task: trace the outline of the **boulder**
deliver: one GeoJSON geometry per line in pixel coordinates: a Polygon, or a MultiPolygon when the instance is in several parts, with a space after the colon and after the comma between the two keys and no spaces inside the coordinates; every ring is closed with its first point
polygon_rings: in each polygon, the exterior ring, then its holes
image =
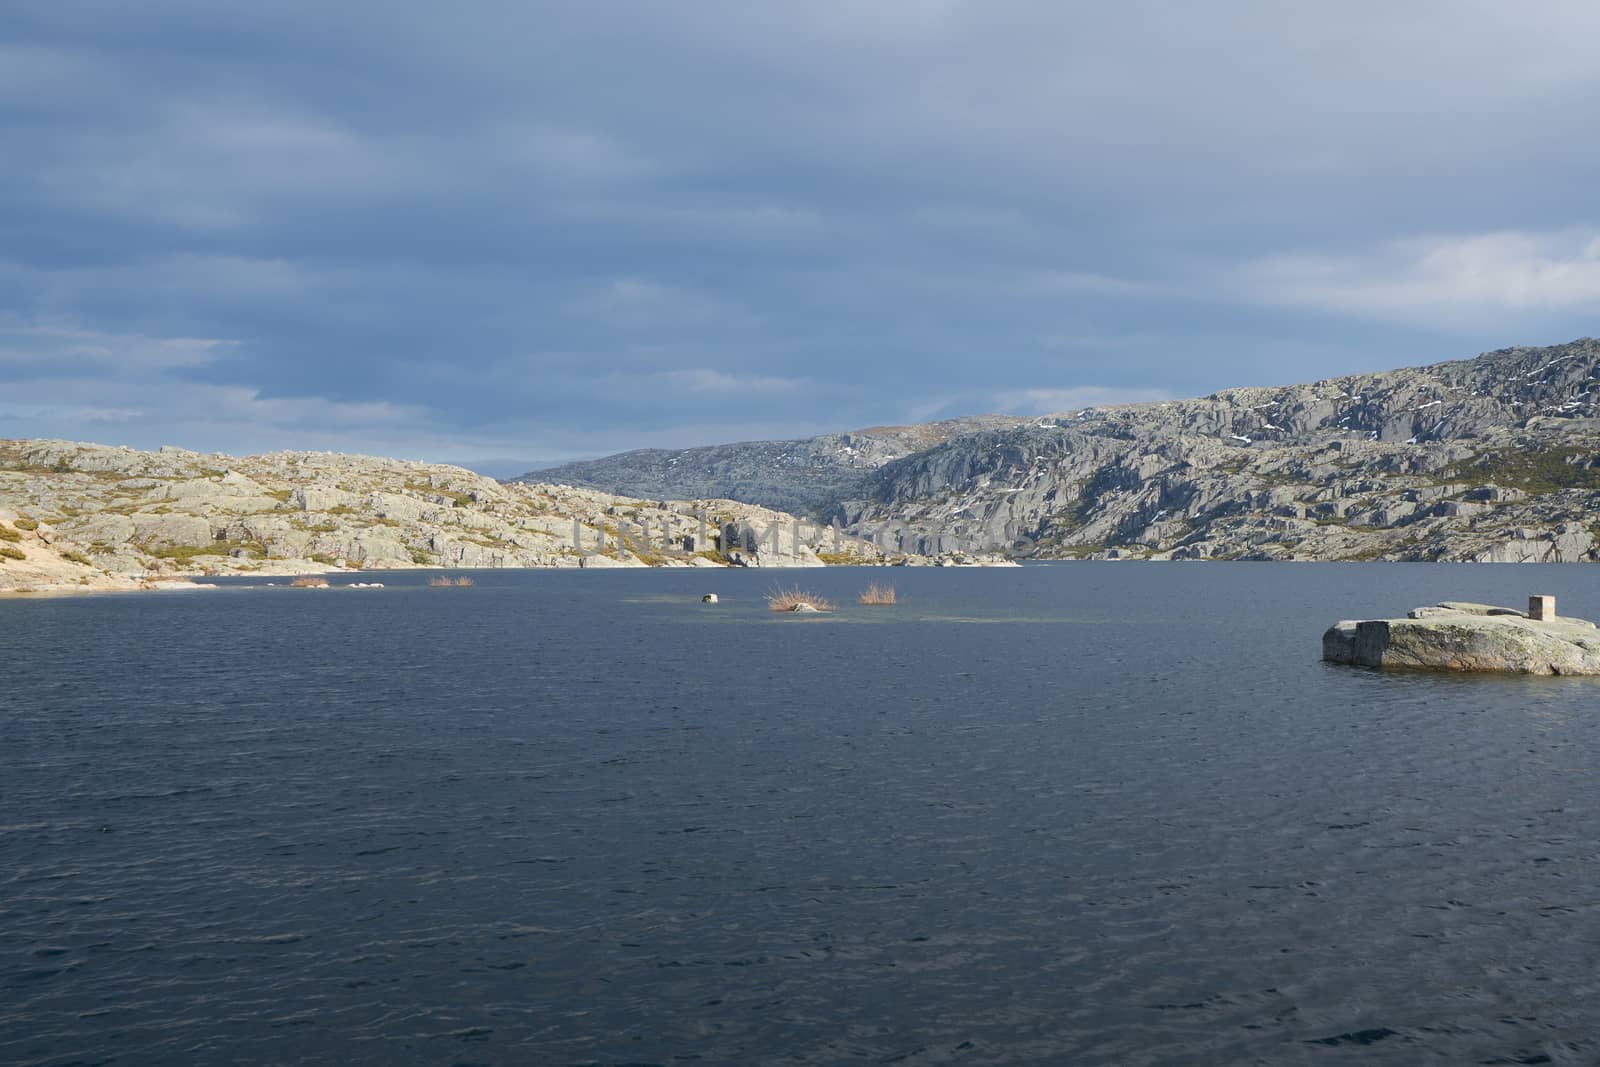
{"type": "Polygon", "coordinates": [[[579,566],[585,569],[608,569],[645,566],[635,557],[628,555],[615,559],[602,555],[596,554],[581,556],[579,566]]]}
{"type": "Polygon", "coordinates": [[[438,510],[437,506],[424,502],[413,497],[387,492],[372,492],[366,499],[366,508],[380,518],[409,521],[422,521],[438,510]]]}
{"type": "Polygon", "coordinates": [[[341,554],[346,558],[355,560],[367,566],[374,566],[382,564],[409,564],[412,559],[410,548],[403,542],[381,530],[358,532],[347,538],[345,548],[341,554]]]}
{"type": "Polygon", "coordinates": [[[1600,631],[1588,620],[1560,617],[1545,621],[1532,620],[1511,609],[1448,601],[1436,606],[1413,609],[1408,618],[1337,622],[1323,634],[1323,660],[1369,667],[1396,667],[1434,670],[1549,675],[1600,675],[1600,631]]]}
{"type": "Polygon", "coordinates": [[[1354,664],[1354,644],[1357,628],[1359,624],[1356,620],[1339,620],[1323,634],[1323,661],[1346,664],[1354,664]]]}
{"type": "Polygon", "coordinates": [[[194,515],[175,514],[137,513],[130,515],[134,538],[142,542],[154,545],[205,547],[213,543],[212,527],[208,520],[194,515]]]}
{"type": "Polygon", "coordinates": [[[72,521],[68,531],[74,539],[81,542],[114,545],[125,543],[133,538],[135,529],[133,521],[126,516],[110,512],[103,512],[72,521]]]}
{"type": "Polygon", "coordinates": [[[350,507],[360,502],[359,498],[352,494],[339,489],[323,486],[301,486],[296,488],[291,495],[291,503],[302,511],[309,512],[325,512],[337,507],[350,507]]]}
{"type": "Polygon", "coordinates": [[[204,478],[158,482],[146,495],[147,500],[182,502],[188,507],[205,506],[221,507],[236,511],[270,510],[278,504],[263,488],[248,478],[236,474],[216,480],[204,478]]]}

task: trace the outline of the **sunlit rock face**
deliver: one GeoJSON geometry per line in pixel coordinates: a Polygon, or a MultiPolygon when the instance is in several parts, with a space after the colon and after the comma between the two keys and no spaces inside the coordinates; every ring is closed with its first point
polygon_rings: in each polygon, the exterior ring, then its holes
{"type": "Polygon", "coordinates": [[[1323,658],[1331,662],[1370,667],[1390,667],[1451,671],[1546,675],[1600,675],[1600,633],[1591,621],[1555,616],[1535,620],[1512,608],[1450,602],[1411,610],[1406,618],[1338,622],[1323,634],[1323,658]]]}
{"type": "Polygon", "coordinates": [[[730,498],[836,521],[888,551],[934,554],[1001,551],[1030,558],[1454,560],[1493,562],[1573,562],[1596,557],[1594,515],[1600,512],[1599,342],[1587,339],[1556,347],[1504,349],[1474,359],[1279,387],[1231,389],[1193,400],[1085,409],[1036,418],[991,416],[812,438],[627,453],[526,475],[641,496],[730,498]]]}
{"type": "Polygon", "coordinates": [[[871,478],[870,490],[842,503],[837,513],[848,527],[865,534],[886,529],[905,548],[937,544],[947,550],[1004,548],[1035,558],[1434,560],[1502,562],[1571,562],[1595,559],[1600,484],[1600,342],[1585,340],[1551,348],[1502,350],[1469,360],[1278,388],[1234,389],[1199,399],[1069,412],[1023,425],[968,433],[885,465],[871,478]]]}
{"type": "MultiPolygon", "coordinates": [[[[151,576],[214,574],[289,575],[315,571],[423,567],[494,568],[606,566],[717,566],[724,563],[709,532],[730,526],[749,533],[751,545],[739,558],[745,566],[820,566],[818,553],[840,539],[832,531],[786,513],[728,500],[644,501],[577,487],[548,484],[502,484],[457,467],[337,453],[283,452],[244,458],[171,449],[149,452],[64,441],[0,441],[0,549],[0,592],[136,587],[151,576]]],[[[852,562],[886,562],[871,545],[842,540],[852,562]]]]}

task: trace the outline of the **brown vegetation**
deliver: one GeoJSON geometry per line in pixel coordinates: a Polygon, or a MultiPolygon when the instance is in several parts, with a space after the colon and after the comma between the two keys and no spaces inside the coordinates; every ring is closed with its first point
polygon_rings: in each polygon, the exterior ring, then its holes
{"type": "Polygon", "coordinates": [[[833,611],[833,605],[827,600],[816,595],[804,592],[797,588],[786,590],[779,588],[769,593],[766,598],[770,609],[775,612],[792,612],[800,609],[802,604],[821,612],[833,611]]]}
{"type": "Polygon", "coordinates": [[[893,586],[883,583],[872,583],[858,598],[860,604],[876,606],[885,605],[894,605],[896,601],[896,591],[893,586]]]}

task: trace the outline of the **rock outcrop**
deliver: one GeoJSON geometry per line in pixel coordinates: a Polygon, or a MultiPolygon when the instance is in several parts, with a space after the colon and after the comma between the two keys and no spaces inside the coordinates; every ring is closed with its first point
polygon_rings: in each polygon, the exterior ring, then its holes
{"type": "Polygon", "coordinates": [[[1539,619],[1514,609],[1446,601],[1438,605],[1413,609],[1406,618],[1358,621],[1342,619],[1323,634],[1323,659],[1331,662],[1371,667],[1397,667],[1429,670],[1547,675],[1600,675],[1600,633],[1590,621],[1550,615],[1539,619]]]}
{"type": "Polygon", "coordinates": [[[289,452],[241,458],[165,448],[156,453],[63,441],[0,440],[0,592],[141,587],[152,577],[209,574],[287,575],[344,569],[653,566],[812,566],[828,563],[939,562],[885,554],[874,545],[778,511],[722,499],[648,501],[555,484],[502,484],[457,467],[331,453],[289,452]]]}
{"type": "Polygon", "coordinates": [[[562,469],[601,489],[689,485],[751,502],[802,510],[838,498],[820,514],[890,553],[1004,552],[1030,558],[1336,560],[1436,560],[1502,562],[1570,562],[1596,559],[1600,525],[1600,341],[1585,339],[1556,347],[1503,349],[1471,359],[1280,387],[1229,389],[1198,399],[1085,409],[1034,419],[988,418],[900,430],[886,446],[852,435],[618,456],[562,469]]]}
{"type": "Polygon", "coordinates": [[[1600,524],[1600,342],[1587,339],[1552,348],[1502,350],[1464,361],[1280,387],[1227,390],[1202,399],[1091,409],[955,437],[925,451],[887,463],[871,479],[871,491],[843,504],[836,515],[853,532],[899,551],[1001,550],[1032,558],[1407,560],[1567,562],[1595,560],[1600,524]]]}

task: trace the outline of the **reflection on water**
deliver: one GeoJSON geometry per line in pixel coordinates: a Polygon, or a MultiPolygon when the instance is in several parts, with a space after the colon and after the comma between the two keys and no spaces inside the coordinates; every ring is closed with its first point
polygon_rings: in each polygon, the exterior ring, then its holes
{"type": "Polygon", "coordinates": [[[1599,569],[1522,567],[1072,564],[1007,570],[797,571],[838,612],[796,619],[767,611],[760,572],[488,573],[470,590],[433,590],[416,574],[383,575],[384,590],[234,589],[187,597],[138,596],[0,603],[8,647],[0,719],[0,1062],[629,1062],[1296,1063],[1350,1055],[1372,1062],[1592,1062],[1597,793],[1591,786],[1600,680],[1476,678],[1339,669],[1316,661],[1326,624],[1449,598],[1517,603],[1531,590],[1558,589],[1566,612],[1600,617],[1599,569]],[[901,597],[896,607],[856,606],[859,589],[888,573],[901,597]]]}

